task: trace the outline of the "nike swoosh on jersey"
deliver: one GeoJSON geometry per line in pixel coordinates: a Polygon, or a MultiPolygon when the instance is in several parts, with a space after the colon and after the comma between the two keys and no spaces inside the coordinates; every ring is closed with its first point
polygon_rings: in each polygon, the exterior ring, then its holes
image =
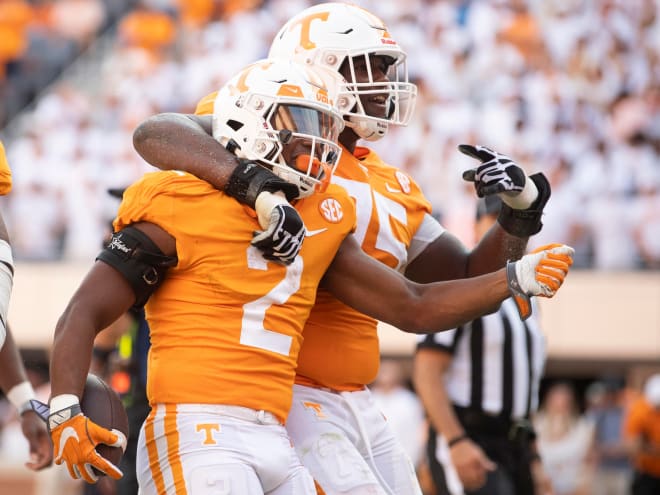
{"type": "Polygon", "coordinates": [[[385,185],[387,191],[394,193],[398,193],[402,192],[401,189],[395,188],[394,188],[387,183],[385,185]]]}
{"type": "Polygon", "coordinates": [[[80,441],[76,431],[73,427],[65,427],[60,438],[58,447],[58,451],[55,456],[55,458],[60,458],[67,441],[71,438],[73,438],[77,441],[80,441]]]}
{"type": "Polygon", "coordinates": [[[306,237],[309,237],[317,235],[322,233],[328,230],[327,228],[322,228],[322,229],[307,231],[306,233],[306,237]]]}

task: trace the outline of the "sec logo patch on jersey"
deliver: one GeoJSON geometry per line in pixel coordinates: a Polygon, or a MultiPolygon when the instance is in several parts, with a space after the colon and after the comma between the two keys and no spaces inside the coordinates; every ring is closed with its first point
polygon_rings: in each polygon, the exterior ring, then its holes
{"type": "Polygon", "coordinates": [[[321,214],[324,219],[331,223],[339,223],[342,219],[344,215],[342,207],[340,202],[333,198],[327,198],[319,203],[319,210],[321,214]]]}
{"type": "Polygon", "coordinates": [[[411,191],[411,181],[409,177],[404,173],[400,171],[396,171],[395,176],[399,185],[404,193],[409,194],[411,191]]]}

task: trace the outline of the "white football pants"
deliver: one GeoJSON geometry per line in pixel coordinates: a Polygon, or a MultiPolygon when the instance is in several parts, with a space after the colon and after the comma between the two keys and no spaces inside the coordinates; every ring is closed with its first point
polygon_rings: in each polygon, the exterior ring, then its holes
{"type": "Polygon", "coordinates": [[[390,428],[368,389],[355,392],[337,392],[295,385],[292,406],[287,422],[287,430],[303,463],[327,495],[422,495],[412,463],[390,428]]]}
{"type": "Polygon", "coordinates": [[[235,406],[189,404],[168,405],[160,404],[155,406],[140,431],[137,454],[137,475],[142,495],[316,495],[313,479],[298,458],[285,429],[271,413],[235,406]]]}

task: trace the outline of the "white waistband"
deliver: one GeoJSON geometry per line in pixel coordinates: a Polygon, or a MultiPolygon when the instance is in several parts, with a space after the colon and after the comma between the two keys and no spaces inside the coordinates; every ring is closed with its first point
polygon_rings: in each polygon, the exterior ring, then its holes
{"type": "Polygon", "coordinates": [[[260,424],[271,425],[281,425],[281,422],[274,414],[264,410],[255,410],[247,407],[219,404],[177,404],[177,412],[182,413],[202,413],[214,414],[247,421],[260,424]]]}

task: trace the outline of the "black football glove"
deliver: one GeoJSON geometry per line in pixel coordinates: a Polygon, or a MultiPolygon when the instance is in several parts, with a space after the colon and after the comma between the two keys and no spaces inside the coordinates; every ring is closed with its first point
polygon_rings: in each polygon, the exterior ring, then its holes
{"type": "Polygon", "coordinates": [[[463,180],[473,182],[478,196],[482,197],[497,194],[502,194],[502,200],[506,202],[505,197],[517,196],[524,190],[526,182],[526,175],[523,169],[510,158],[486,147],[462,144],[457,147],[464,154],[481,161],[481,165],[473,169],[468,170],[463,173],[463,180]]]}
{"type": "Polygon", "coordinates": [[[224,189],[226,194],[236,199],[241,203],[255,209],[255,202],[260,193],[265,191],[270,192],[275,192],[279,191],[283,192],[289,202],[298,197],[299,191],[297,186],[280,178],[271,171],[267,169],[255,162],[245,159],[239,159],[239,164],[232,173],[224,189]]]}
{"type": "Polygon", "coordinates": [[[481,165],[473,169],[468,170],[463,173],[463,179],[473,182],[478,196],[481,197],[496,194],[503,200],[498,220],[503,229],[512,235],[519,237],[526,237],[538,233],[542,227],[541,219],[544,208],[551,195],[550,184],[541,172],[527,177],[523,169],[510,158],[483,146],[462,145],[458,145],[459,151],[480,161],[481,165]]]}
{"type": "Polygon", "coordinates": [[[305,226],[298,212],[291,206],[287,204],[278,204],[271,210],[269,224],[266,230],[255,232],[251,244],[256,247],[262,252],[265,259],[275,261],[285,265],[292,263],[302,247],[306,232],[305,226]]]}

